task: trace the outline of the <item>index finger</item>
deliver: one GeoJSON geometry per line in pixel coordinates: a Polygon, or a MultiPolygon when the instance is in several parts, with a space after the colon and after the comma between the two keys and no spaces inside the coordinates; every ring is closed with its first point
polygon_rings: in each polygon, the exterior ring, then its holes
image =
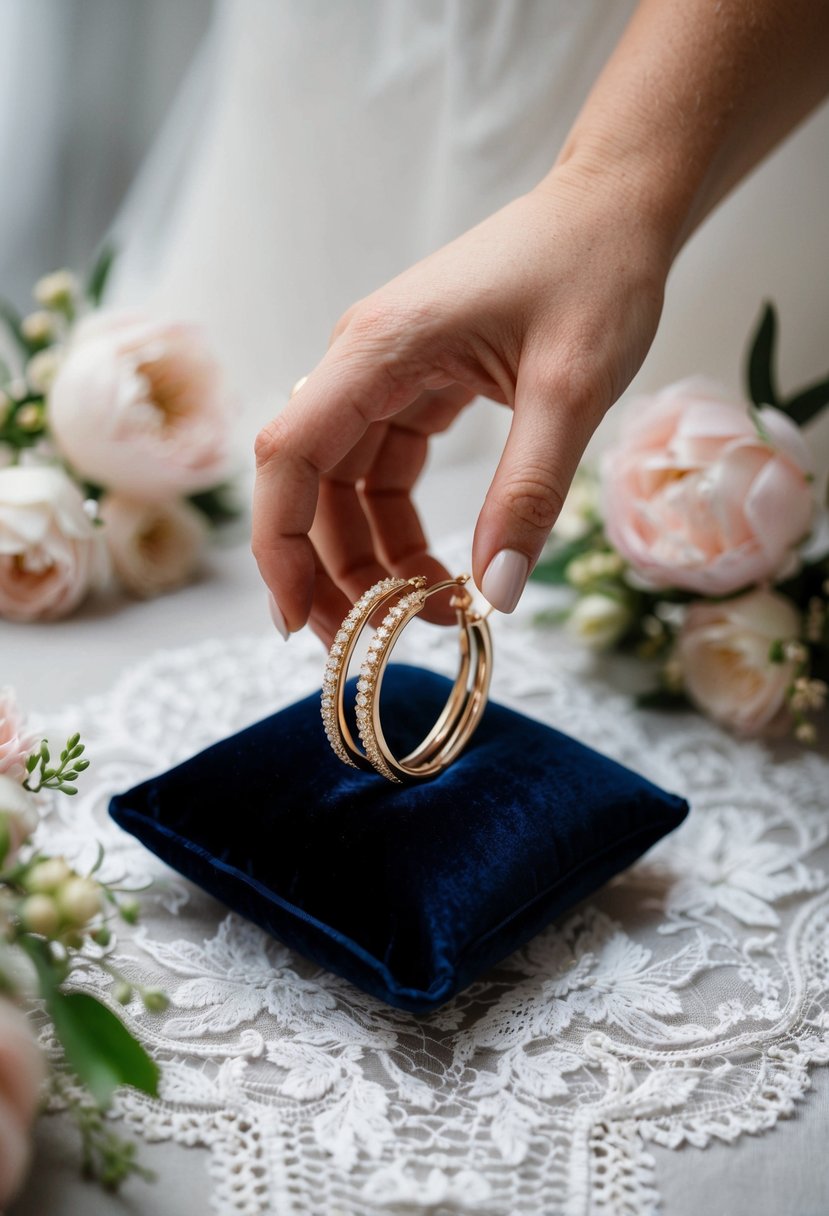
{"type": "Polygon", "coordinates": [[[320,475],[342,460],[374,421],[400,410],[417,396],[418,386],[397,379],[393,372],[394,360],[386,354],[349,351],[344,337],[339,339],[285,408],[256,438],[257,471],[253,508],[252,548],[262,576],[276,601],[290,632],[303,627],[310,613],[315,577],[315,553],[308,536],[317,507],[320,475]]]}

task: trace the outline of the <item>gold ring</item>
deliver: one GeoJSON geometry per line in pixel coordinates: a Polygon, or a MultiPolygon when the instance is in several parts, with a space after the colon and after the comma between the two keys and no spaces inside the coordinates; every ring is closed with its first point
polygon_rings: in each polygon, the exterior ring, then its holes
{"type": "Polygon", "coordinates": [[[464,575],[428,586],[425,577],[387,578],[375,584],[356,601],[337,633],[327,658],[322,690],[321,711],[325,733],[334,752],[342,762],[358,769],[375,770],[393,783],[429,778],[444,770],[464,749],[481,719],[486,704],[492,669],[492,642],[486,617],[473,609],[471,597],[465,587],[470,576],[464,575]],[[458,673],[444,708],[424,740],[404,758],[395,758],[384,736],[380,718],[380,694],[384,674],[391,653],[404,628],[421,611],[430,595],[455,587],[452,605],[456,610],[461,658],[458,673]],[[355,711],[360,747],[354,738],[345,715],[344,695],[350,664],[363,629],[384,605],[388,610],[371,638],[357,685],[355,711]]]}

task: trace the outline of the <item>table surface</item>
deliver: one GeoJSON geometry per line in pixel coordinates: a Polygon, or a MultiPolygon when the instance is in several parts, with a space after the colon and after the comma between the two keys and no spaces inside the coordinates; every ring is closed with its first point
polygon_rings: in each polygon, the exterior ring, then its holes
{"type": "MultiPolygon", "coordinates": [[[[198,640],[262,631],[268,627],[266,600],[241,527],[234,539],[212,550],[209,570],[200,582],[171,596],[146,603],[115,599],[89,605],[70,621],[47,627],[0,625],[1,683],[14,685],[23,704],[41,716],[110,688],[124,667],[158,649],[188,645],[198,640]]],[[[703,1150],[686,1146],[677,1151],[651,1145],[664,1216],[737,1216],[744,1212],[756,1216],[819,1216],[829,1210],[829,1186],[825,1149],[829,1124],[829,1069],[814,1069],[811,1090],[792,1108],[791,1117],[762,1135],[743,1135],[734,1143],[712,1142],[703,1150]]],[[[77,1178],[77,1147],[71,1127],[61,1115],[42,1117],[37,1128],[35,1165],[22,1196],[12,1208],[14,1216],[75,1216],[76,1212],[190,1216],[207,1211],[211,1192],[207,1153],[170,1142],[141,1144],[141,1159],[158,1173],[154,1187],[134,1180],[115,1198],[77,1178]]],[[[440,536],[450,518],[452,530],[471,529],[488,470],[475,466],[430,476],[421,494],[421,508],[433,535],[440,536]]]]}

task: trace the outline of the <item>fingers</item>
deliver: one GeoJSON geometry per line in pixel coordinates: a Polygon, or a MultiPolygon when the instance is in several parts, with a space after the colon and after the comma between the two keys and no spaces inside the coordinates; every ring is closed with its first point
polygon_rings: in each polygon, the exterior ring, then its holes
{"type": "Polygon", "coordinates": [[[590,391],[560,377],[551,379],[521,369],[509,437],[478,520],[473,545],[473,575],[484,597],[497,609],[508,614],[516,607],[529,575],[556,520],[581,457],[601,415],[591,397],[590,391]]]}
{"type": "MultiPolygon", "coordinates": [[[[363,484],[361,495],[375,546],[390,571],[403,578],[423,574],[430,584],[452,577],[445,567],[429,554],[427,539],[410,494],[426,460],[428,441],[426,436],[393,424],[387,428],[383,444],[372,467],[363,484]]],[[[421,615],[424,619],[443,624],[453,623],[455,617],[449,593],[430,597],[421,615]]]]}
{"type": "Polygon", "coordinates": [[[364,337],[361,342],[348,342],[345,337],[335,344],[289,404],[259,435],[256,442],[257,474],[253,512],[253,551],[263,577],[275,600],[288,632],[296,631],[305,623],[311,610],[316,568],[315,552],[308,536],[316,512],[320,475],[345,458],[364,436],[371,422],[405,407],[417,396],[418,385],[398,376],[395,363],[381,347],[375,348],[364,337]]]}
{"type": "Polygon", "coordinates": [[[331,577],[353,603],[366,588],[390,574],[375,551],[372,532],[358,493],[357,486],[371,466],[383,444],[387,424],[374,424],[346,457],[326,476],[321,479],[317,511],[311,533],[311,540],[331,577]]]}

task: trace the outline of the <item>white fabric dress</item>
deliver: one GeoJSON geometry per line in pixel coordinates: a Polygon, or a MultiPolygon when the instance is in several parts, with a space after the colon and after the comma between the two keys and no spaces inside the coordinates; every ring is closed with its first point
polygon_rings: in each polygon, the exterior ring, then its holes
{"type": "MultiPolygon", "coordinates": [[[[570,125],[635,5],[631,0],[316,0],[233,0],[218,7],[215,24],[172,118],[121,219],[126,245],[116,292],[120,300],[150,299],[154,306],[206,325],[246,406],[239,436],[247,449],[256,429],[284,400],[291,384],[320,358],[335,320],[347,306],[537,182],[549,169],[570,125]]],[[[782,322],[781,372],[784,382],[801,382],[826,371],[829,278],[826,274],[829,110],[823,109],[734,194],[686,247],[672,274],[660,334],[634,387],[650,389],[697,371],[739,386],[745,340],[765,297],[778,301],[782,322]]],[[[464,420],[458,438],[440,441],[446,458],[479,453],[503,434],[502,420],[491,409],[464,420]]]]}

